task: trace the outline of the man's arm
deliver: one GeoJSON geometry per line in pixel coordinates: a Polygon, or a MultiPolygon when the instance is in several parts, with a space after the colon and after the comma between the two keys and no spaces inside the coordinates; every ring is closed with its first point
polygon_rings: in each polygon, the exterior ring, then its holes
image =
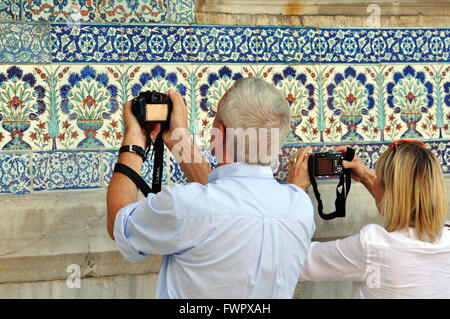
{"type": "Polygon", "coordinates": [[[163,139],[166,145],[172,154],[176,153],[183,159],[178,163],[189,181],[190,182],[196,182],[207,185],[208,181],[207,175],[212,171],[210,167],[194,144],[190,135],[187,122],[188,114],[185,104],[181,95],[172,90],[169,90],[168,94],[172,101],[173,105],[170,122],[169,130],[166,130],[163,134],[163,139]],[[179,138],[175,140],[175,135],[179,137],[179,138]],[[182,134],[175,134],[176,129],[178,133],[182,134]]]}
{"type": "MultiPolygon", "coordinates": [[[[204,184],[208,183],[208,175],[211,171],[210,167],[193,143],[189,133],[187,122],[187,110],[181,95],[169,89],[168,94],[173,103],[173,108],[170,121],[170,128],[163,133],[163,140],[171,152],[178,143],[182,143],[183,160],[179,164],[189,181],[204,184]],[[172,140],[172,134],[175,129],[185,130],[186,134],[179,140],[172,140]],[[189,149],[190,152],[184,152],[189,149]],[[188,157],[189,153],[191,158],[188,157]]],[[[120,209],[138,200],[138,190],[135,184],[126,176],[120,173],[113,173],[108,187],[107,196],[107,229],[110,236],[114,241],[114,226],[116,216],[120,209]]],[[[128,145],[133,144],[146,149],[146,137],[145,132],[140,126],[136,118],[132,113],[131,108],[131,102],[126,102],[123,109],[124,129],[124,137],[122,145],[128,145]]],[[[139,174],[143,164],[142,158],[138,155],[133,153],[126,152],[119,155],[118,162],[126,165],[139,174]]],[[[151,131],[150,135],[153,140],[160,131],[160,126],[158,123],[151,131]]]]}
{"type": "MultiPolygon", "coordinates": [[[[113,173],[107,191],[107,229],[110,236],[114,241],[114,225],[116,215],[120,209],[138,200],[138,189],[132,180],[126,176],[120,173],[113,173]]],[[[146,147],[146,137],[137,120],[132,113],[131,108],[131,102],[126,102],[123,107],[124,129],[124,137],[122,145],[137,145],[145,149],[146,147]]],[[[118,162],[128,166],[139,174],[143,164],[143,158],[136,154],[128,152],[124,152],[118,156],[118,162]]],[[[154,138],[156,132],[152,132],[153,138],[154,138]]]]}

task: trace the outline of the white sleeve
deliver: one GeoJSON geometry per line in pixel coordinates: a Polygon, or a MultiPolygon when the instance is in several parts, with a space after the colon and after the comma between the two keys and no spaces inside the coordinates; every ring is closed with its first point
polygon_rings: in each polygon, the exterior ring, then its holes
{"type": "Polygon", "coordinates": [[[309,250],[304,266],[301,271],[300,277],[300,281],[339,281],[344,280],[359,281],[363,281],[365,277],[366,263],[366,256],[364,244],[361,240],[359,234],[340,240],[325,242],[313,242],[309,250]]]}

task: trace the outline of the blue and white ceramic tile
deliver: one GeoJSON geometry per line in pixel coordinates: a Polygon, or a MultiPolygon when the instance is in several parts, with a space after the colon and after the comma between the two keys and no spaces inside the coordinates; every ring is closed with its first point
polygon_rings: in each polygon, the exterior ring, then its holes
{"type": "Polygon", "coordinates": [[[154,26],[145,25],[140,26],[132,25],[123,25],[123,51],[122,62],[138,62],[182,62],[187,63],[190,61],[191,44],[191,27],[187,26],[162,25],[154,26]]]}
{"type": "Polygon", "coordinates": [[[320,38],[319,42],[320,52],[320,63],[378,63],[379,55],[379,33],[377,29],[371,29],[353,28],[349,29],[337,28],[320,28],[320,38]]]}
{"type": "Polygon", "coordinates": [[[20,194],[29,193],[30,191],[31,180],[30,175],[30,153],[0,153],[0,193],[5,193],[20,194]]]}
{"type": "Polygon", "coordinates": [[[65,189],[98,188],[101,186],[100,171],[100,151],[77,151],[73,152],[57,151],[51,151],[49,152],[34,152],[32,156],[33,188],[35,191],[48,190],[65,189]]]}
{"type": "Polygon", "coordinates": [[[17,20],[20,18],[21,8],[21,1],[19,0],[0,0],[0,20],[17,20]]]}
{"type": "Polygon", "coordinates": [[[380,63],[415,62],[437,62],[438,56],[444,54],[445,48],[443,40],[439,35],[436,29],[380,29],[380,63]]]}
{"type": "Polygon", "coordinates": [[[115,151],[102,151],[102,155],[103,179],[103,186],[106,187],[108,186],[114,170],[114,165],[116,164],[118,156],[118,152],[117,150],[115,151]]]}
{"type": "Polygon", "coordinates": [[[167,19],[168,9],[168,2],[173,2],[177,3],[179,1],[159,0],[158,1],[152,0],[146,0],[142,1],[132,0],[98,0],[99,20],[105,22],[139,23],[162,23],[167,19]]]}
{"type": "Polygon", "coordinates": [[[47,24],[34,24],[15,22],[16,23],[0,22],[0,63],[33,63],[46,64],[51,62],[51,46],[50,29],[47,24]]]}
{"type": "Polygon", "coordinates": [[[52,63],[72,62],[89,63],[93,62],[100,63],[112,63],[121,61],[123,40],[122,27],[116,24],[90,24],[75,25],[61,24],[51,24],[52,44],[52,63]]]}
{"type": "Polygon", "coordinates": [[[95,20],[96,16],[96,0],[79,1],[69,0],[70,1],[48,0],[44,1],[38,0],[28,0],[22,1],[23,7],[23,20],[30,21],[55,22],[65,22],[69,24],[78,24],[81,22],[90,22],[95,20]]]}
{"type": "Polygon", "coordinates": [[[257,54],[263,54],[263,48],[258,37],[258,31],[257,27],[243,26],[211,26],[197,25],[192,27],[191,54],[191,61],[195,63],[213,63],[217,64],[221,63],[257,63],[257,54]]]}
{"type": "Polygon", "coordinates": [[[257,31],[257,47],[255,51],[258,63],[274,63],[289,64],[298,63],[307,64],[320,62],[320,57],[318,45],[319,34],[317,28],[307,27],[259,27],[257,31]]]}

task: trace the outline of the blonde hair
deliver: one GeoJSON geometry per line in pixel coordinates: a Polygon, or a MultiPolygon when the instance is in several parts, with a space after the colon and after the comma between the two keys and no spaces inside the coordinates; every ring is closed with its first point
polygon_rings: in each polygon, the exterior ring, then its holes
{"type": "Polygon", "coordinates": [[[443,175],[440,164],[434,154],[421,145],[414,143],[406,143],[399,146],[397,150],[387,149],[380,158],[376,167],[376,173],[384,189],[384,195],[381,204],[381,212],[385,229],[389,232],[410,227],[414,228],[420,240],[434,242],[440,234],[445,223],[447,208],[446,189],[443,175]]]}

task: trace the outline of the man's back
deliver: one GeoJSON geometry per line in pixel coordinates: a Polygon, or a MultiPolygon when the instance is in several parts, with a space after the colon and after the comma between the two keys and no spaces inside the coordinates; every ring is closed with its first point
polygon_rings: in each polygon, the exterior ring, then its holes
{"type": "Polygon", "coordinates": [[[151,253],[164,255],[161,267],[156,297],[163,298],[291,298],[300,271],[306,257],[315,228],[311,201],[304,191],[293,185],[281,185],[274,180],[270,167],[234,163],[219,167],[209,175],[209,184],[203,185],[195,183],[168,187],[156,196],[152,195],[140,204],[132,204],[121,210],[116,220],[115,235],[119,249],[130,261],[139,261],[151,253]]]}

